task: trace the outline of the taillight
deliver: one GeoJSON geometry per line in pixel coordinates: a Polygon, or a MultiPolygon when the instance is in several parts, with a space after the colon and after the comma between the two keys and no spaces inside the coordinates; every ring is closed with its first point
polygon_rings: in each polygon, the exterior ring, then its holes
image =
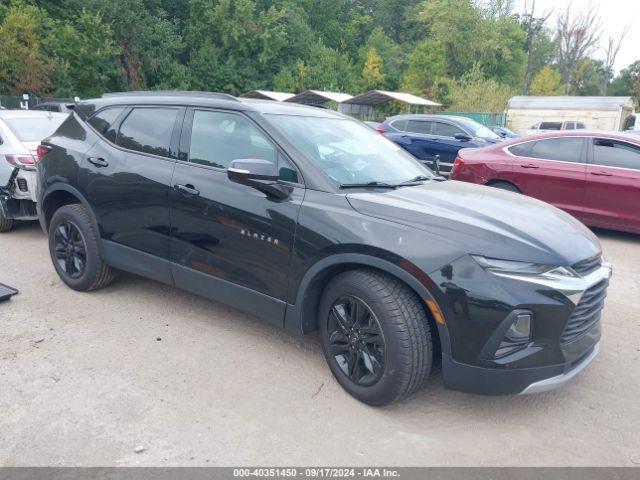
{"type": "Polygon", "coordinates": [[[463,165],[464,164],[464,160],[459,156],[457,156],[454,162],[453,169],[457,168],[463,165]]]}
{"type": "Polygon", "coordinates": [[[379,123],[376,128],[376,132],[381,134],[385,133],[384,127],[382,123],[379,123]]]}
{"type": "Polygon", "coordinates": [[[5,157],[7,162],[11,165],[18,168],[28,170],[32,170],[35,168],[36,160],[33,156],[29,155],[18,155],[6,154],[5,157]]]}
{"type": "Polygon", "coordinates": [[[37,148],[37,160],[38,162],[42,161],[43,157],[51,150],[51,147],[46,145],[40,144],[37,148]]]}

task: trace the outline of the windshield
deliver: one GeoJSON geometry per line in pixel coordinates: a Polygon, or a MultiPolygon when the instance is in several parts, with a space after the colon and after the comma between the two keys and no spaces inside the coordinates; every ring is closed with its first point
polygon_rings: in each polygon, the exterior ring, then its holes
{"type": "Polygon", "coordinates": [[[470,131],[474,137],[489,139],[499,139],[500,137],[495,133],[488,128],[477,122],[471,119],[466,118],[462,118],[458,121],[463,125],[470,131]]]}
{"type": "Polygon", "coordinates": [[[25,142],[33,142],[40,141],[51,135],[61,124],[65,117],[55,116],[36,118],[32,117],[25,117],[7,118],[4,120],[7,125],[20,141],[25,142]]]}
{"type": "Polygon", "coordinates": [[[411,180],[419,176],[434,177],[432,172],[395,144],[361,123],[347,119],[269,114],[272,123],[282,131],[294,145],[309,156],[327,175],[340,184],[364,184],[372,182],[395,184],[411,180]]]}

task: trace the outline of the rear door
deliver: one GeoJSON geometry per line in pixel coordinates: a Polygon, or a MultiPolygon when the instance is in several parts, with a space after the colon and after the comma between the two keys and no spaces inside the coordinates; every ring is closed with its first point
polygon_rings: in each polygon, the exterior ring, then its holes
{"type": "Polygon", "coordinates": [[[596,138],[590,140],[590,155],[587,170],[585,213],[585,219],[590,225],[615,228],[620,227],[627,228],[632,227],[636,229],[640,228],[640,146],[634,143],[605,138],[596,138]]]}
{"type": "Polygon", "coordinates": [[[432,120],[414,119],[402,120],[403,124],[398,124],[398,120],[391,125],[396,128],[402,128],[402,131],[394,133],[393,139],[397,144],[423,163],[430,168],[434,168],[435,157],[438,147],[436,138],[432,134],[433,124],[432,120]]]}
{"type": "Polygon", "coordinates": [[[525,144],[526,150],[519,149],[512,147],[507,150],[512,154],[517,151],[521,156],[515,156],[513,172],[515,182],[523,193],[552,204],[578,217],[582,214],[585,195],[586,161],[587,142],[584,137],[565,136],[565,137],[547,138],[525,144]]]}
{"type": "Polygon", "coordinates": [[[168,259],[170,223],[169,210],[169,193],[177,152],[177,136],[184,109],[176,107],[159,107],[142,106],[124,109],[117,107],[110,108],[96,114],[89,122],[103,137],[86,154],[79,175],[79,185],[97,215],[102,231],[102,238],[119,246],[135,250],[134,254],[145,253],[157,258],[160,271],[156,272],[158,279],[170,282],[168,259]]]}

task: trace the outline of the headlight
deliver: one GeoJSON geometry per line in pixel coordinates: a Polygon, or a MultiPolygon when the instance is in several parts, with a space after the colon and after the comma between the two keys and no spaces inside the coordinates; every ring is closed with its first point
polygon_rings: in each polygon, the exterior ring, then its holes
{"type": "Polygon", "coordinates": [[[552,279],[575,278],[579,276],[570,268],[566,267],[515,261],[496,259],[480,256],[472,255],[475,261],[486,270],[500,274],[512,274],[530,276],[541,276],[552,279]]]}

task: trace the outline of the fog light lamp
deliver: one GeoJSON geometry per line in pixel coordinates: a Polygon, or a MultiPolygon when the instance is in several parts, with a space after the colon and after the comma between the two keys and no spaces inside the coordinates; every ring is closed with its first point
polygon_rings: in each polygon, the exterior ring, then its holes
{"type": "Polygon", "coordinates": [[[528,344],[531,338],[532,313],[519,313],[507,331],[495,354],[496,359],[497,358],[516,351],[522,348],[528,344]]]}

